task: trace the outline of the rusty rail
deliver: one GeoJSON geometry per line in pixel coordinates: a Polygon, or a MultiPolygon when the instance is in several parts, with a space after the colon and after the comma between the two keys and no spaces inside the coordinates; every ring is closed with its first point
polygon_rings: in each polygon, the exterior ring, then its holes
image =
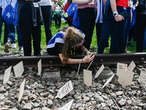
{"type": "MultiPolygon", "coordinates": [[[[25,62],[24,63],[24,65],[31,66],[36,66],[38,61],[41,59],[42,61],[42,65],[45,66],[52,66],[59,67],[66,66],[62,64],[58,56],[22,56],[18,57],[14,56],[5,56],[7,57],[3,56],[5,57],[0,57],[0,63],[2,67],[2,65],[7,66],[14,65],[21,61],[25,62]]],[[[129,62],[133,61],[138,64],[143,64],[146,60],[146,52],[142,53],[138,53],[122,54],[97,54],[94,60],[93,64],[99,66],[97,65],[105,64],[103,65],[117,64],[117,62],[127,63],[131,63],[129,62]]],[[[85,56],[83,56],[77,56],[74,58],[81,58],[85,56]]]]}

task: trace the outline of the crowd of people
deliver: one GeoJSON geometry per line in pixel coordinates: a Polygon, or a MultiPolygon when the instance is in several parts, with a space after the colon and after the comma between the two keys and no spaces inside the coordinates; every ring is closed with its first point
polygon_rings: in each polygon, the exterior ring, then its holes
{"type": "Polygon", "coordinates": [[[0,21],[0,35],[1,37],[2,24],[4,23],[5,28],[4,31],[4,36],[5,52],[8,52],[9,41],[13,44],[13,47],[16,47],[15,34],[15,30],[17,30],[18,38],[18,42],[19,50],[23,50],[25,56],[29,56],[34,55],[36,56],[41,55],[41,25],[44,25],[45,29],[46,39],[46,45],[48,54],[53,55],[58,55],[63,63],[87,63],[93,60],[95,55],[89,52],[90,47],[95,26],[96,26],[97,46],[97,53],[104,54],[104,49],[110,45],[110,49],[110,53],[114,54],[119,53],[126,53],[127,46],[130,40],[132,35],[136,42],[136,52],[144,52],[144,35],[146,27],[146,0],[66,0],[65,4],[60,4],[60,0],[0,0],[0,14],[1,12],[0,21]],[[60,30],[53,36],[51,31],[51,27],[52,17],[55,21],[56,28],[60,28],[61,24],[61,19],[64,18],[67,22],[69,26],[64,28],[60,30]],[[10,23],[8,19],[8,12],[11,17],[11,13],[13,17],[15,10],[12,12],[7,11],[9,5],[9,10],[12,3],[12,9],[10,10],[17,8],[17,17],[14,19],[18,22],[14,22],[10,23]],[[72,59],[71,56],[83,53],[87,55],[82,59],[72,59]],[[108,42],[110,36],[111,40],[110,44],[108,42]],[[33,50],[34,54],[32,54],[32,46],[33,50]],[[83,51],[80,53],[81,49],[83,51]]]}

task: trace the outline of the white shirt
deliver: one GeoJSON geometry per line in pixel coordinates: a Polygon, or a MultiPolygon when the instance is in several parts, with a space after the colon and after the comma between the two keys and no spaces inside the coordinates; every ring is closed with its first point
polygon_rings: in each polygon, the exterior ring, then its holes
{"type": "Polygon", "coordinates": [[[40,6],[52,6],[52,1],[50,0],[42,0],[39,2],[40,6]]]}

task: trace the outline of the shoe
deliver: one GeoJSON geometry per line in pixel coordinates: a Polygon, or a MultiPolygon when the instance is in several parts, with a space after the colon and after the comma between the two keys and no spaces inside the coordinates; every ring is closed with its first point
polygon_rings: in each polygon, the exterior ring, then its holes
{"type": "Polygon", "coordinates": [[[9,45],[6,43],[5,45],[4,52],[9,53],[9,45]]]}
{"type": "Polygon", "coordinates": [[[23,51],[23,47],[19,47],[19,51],[23,51]]]}
{"type": "Polygon", "coordinates": [[[10,46],[14,49],[16,48],[16,43],[14,43],[10,46]]]}

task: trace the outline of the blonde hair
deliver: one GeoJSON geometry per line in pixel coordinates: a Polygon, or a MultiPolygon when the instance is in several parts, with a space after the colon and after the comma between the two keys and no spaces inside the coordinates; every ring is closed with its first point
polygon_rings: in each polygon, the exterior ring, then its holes
{"type": "Polygon", "coordinates": [[[82,33],[77,29],[73,27],[68,27],[65,34],[64,39],[64,46],[62,52],[64,62],[65,61],[67,61],[69,56],[74,55],[76,54],[74,53],[72,53],[72,49],[75,48],[76,45],[80,43],[84,40],[84,34],[82,33]]]}

